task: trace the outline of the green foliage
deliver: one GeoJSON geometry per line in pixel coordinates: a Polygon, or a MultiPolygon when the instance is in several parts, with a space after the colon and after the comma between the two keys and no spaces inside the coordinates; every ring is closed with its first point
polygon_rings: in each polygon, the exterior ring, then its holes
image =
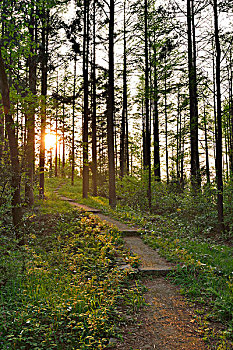
{"type": "Polygon", "coordinates": [[[159,249],[161,254],[171,261],[178,263],[177,269],[170,278],[182,286],[182,291],[192,299],[205,306],[205,314],[211,319],[220,321],[224,324],[225,331],[216,336],[232,338],[233,332],[233,252],[232,247],[225,244],[232,236],[232,184],[226,186],[224,195],[225,201],[225,223],[228,230],[222,233],[217,231],[216,193],[213,187],[207,186],[198,194],[194,196],[191,189],[187,188],[182,192],[177,185],[152,182],[152,207],[149,213],[146,197],[147,182],[143,176],[142,180],[134,178],[126,177],[119,183],[118,192],[121,201],[114,215],[138,224],[145,228],[144,240],[154,248],[159,249]]]}
{"type": "MultiPolygon", "coordinates": [[[[0,161],[0,235],[8,228],[6,228],[11,222],[11,207],[12,209],[11,203],[12,197],[11,180],[11,176],[10,178],[11,171],[9,157],[8,152],[5,150],[3,153],[3,157],[0,161]]],[[[6,145],[2,145],[3,148],[6,145]]]]}
{"type": "Polygon", "coordinates": [[[74,211],[64,214],[44,214],[38,217],[33,215],[29,218],[25,227],[27,234],[27,244],[23,250],[14,250],[5,243],[2,248],[6,252],[8,248],[12,259],[8,262],[12,270],[15,269],[15,273],[10,273],[9,266],[4,266],[4,254],[1,263],[1,267],[9,271],[0,292],[0,343],[2,349],[103,349],[108,343],[108,339],[116,333],[116,324],[119,319],[117,309],[119,303],[124,301],[134,307],[140,306],[142,300],[140,287],[136,286],[127,287],[127,273],[120,271],[117,266],[117,259],[127,260],[127,255],[122,248],[122,242],[117,231],[102,223],[94,216],[89,216],[84,213],[74,211]],[[131,294],[127,296],[128,288],[131,294]]]}
{"type": "MultiPolygon", "coordinates": [[[[222,338],[224,343],[226,337],[231,339],[233,332],[233,298],[233,274],[233,254],[232,247],[225,244],[226,240],[233,234],[229,230],[227,234],[217,232],[217,223],[215,202],[216,194],[214,188],[207,186],[198,194],[194,196],[191,189],[187,188],[182,192],[176,184],[152,183],[152,207],[149,213],[146,195],[146,175],[142,180],[132,177],[126,177],[118,182],[117,191],[119,202],[115,211],[106,206],[102,208],[110,214],[123,221],[136,224],[145,229],[142,236],[145,241],[154,248],[159,249],[162,255],[177,264],[177,270],[171,275],[171,279],[176,283],[181,285],[182,292],[204,307],[204,312],[199,321],[205,317],[223,322],[225,331],[214,336],[222,338]]],[[[231,218],[231,185],[225,194],[226,220],[231,218]]],[[[75,198],[77,194],[69,192],[71,198],[75,198]]],[[[63,194],[67,195],[63,187],[63,194]]]]}
{"type": "MultiPolygon", "coordinates": [[[[51,193],[55,188],[59,188],[58,193],[63,196],[70,198],[78,202],[79,203],[98,208],[103,209],[107,207],[108,207],[108,200],[107,198],[99,197],[100,196],[95,197],[90,194],[87,199],[83,199],[82,196],[82,182],[80,178],[76,178],[75,181],[74,186],[70,185],[71,180],[66,178],[67,179],[57,178],[49,178],[47,179],[46,180],[46,185],[47,193],[49,196],[53,196],[53,200],[54,199],[58,197],[51,193]]],[[[67,205],[69,207],[70,207],[68,203],[67,205]]],[[[64,201],[60,201],[63,202],[64,204],[64,201]]]]}

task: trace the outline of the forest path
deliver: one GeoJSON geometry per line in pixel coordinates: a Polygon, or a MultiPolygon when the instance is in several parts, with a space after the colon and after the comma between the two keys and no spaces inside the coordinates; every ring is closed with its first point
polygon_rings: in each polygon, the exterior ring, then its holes
{"type": "MultiPolygon", "coordinates": [[[[138,227],[131,227],[107,216],[101,213],[100,210],[80,204],[69,198],[60,196],[57,189],[55,192],[61,199],[67,201],[74,207],[92,213],[112,225],[115,225],[122,234],[126,247],[140,257],[140,265],[138,269],[143,278],[143,284],[146,288],[145,297],[146,306],[135,312],[132,318],[129,318],[127,311],[122,310],[123,318],[125,317],[126,321],[121,328],[122,340],[116,339],[110,339],[109,350],[200,350],[215,349],[211,345],[207,346],[203,340],[197,323],[195,319],[195,312],[188,304],[185,298],[179,292],[179,287],[172,284],[163,277],[175,267],[164,259],[160,257],[157,251],[147,246],[140,237],[140,231],[138,227]],[[156,278],[147,277],[148,274],[156,278]]],[[[129,268],[128,264],[126,266],[122,268],[129,268]]]]}

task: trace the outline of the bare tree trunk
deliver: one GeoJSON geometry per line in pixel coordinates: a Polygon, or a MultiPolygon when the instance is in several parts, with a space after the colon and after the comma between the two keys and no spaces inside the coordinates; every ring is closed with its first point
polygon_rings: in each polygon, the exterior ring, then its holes
{"type": "Polygon", "coordinates": [[[159,126],[158,105],[158,92],[157,71],[157,58],[155,40],[155,36],[154,38],[154,109],[153,122],[154,142],[154,170],[155,180],[157,181],[161,181],[160,164],[160,155],[159,153],[160,149],[159,140],[159,126]]]}
{"type": "Polygon", "coordinates": [[[179,138],[181,126],[180,123],[180,95],[179,86],[178,88],[178,97],[177,114],[177,131],[176,136],[177,140],[176,145],[176,154],[177,152],[176,159],[176,166],[177,180],[179,184],[180,176],[180,142],[180,136],[179,138]]]}
{"type": "Polygon", "coordinates": [[[147,192],[149,208],[151,207],[151,159],[150,150],[151,142],[150,137],[150,127],[149,106],[149,76],[148,43],[148,17],[148,2],[149,1],[145,0],[144,21],[145,19],[145,112],[146,116],[145,121],[145,163],[146,170],[148,171],[148,188],[147,192]]]}
{"type": "MultiPolygon", "coordinates": [[[[65,177],[65,145],[66,147],[65,142],[65,104],[63,101],[62,116],[62,169],[61,174],[62,172],[62,177],[65,177]]],[[[65,95],[65,82],[64,84],[64,97],[65,95]]]]}
{"type": "Polygon", "coordinates": [[[229,140],[230,138],[229,147],[229,159],[230,177],[232,180],[233,176],[233,90],[233,81],[232,62],[232,54],[230,50],[230,63],[229,82],[229,127],[230,135],[229,140]]]}
{"type": "Polygon", "coordinates": [[[209,157],[208,144],[207,131],[207,127],[206,114],[205,105],[204,107],[204,125],[205,141],[205,146],[206,162],[206,172],[207,184],[210,184],[210,178],[209,161],[209,157]]]}
{"type": "Polygon", "coordinates": [[[34,179],[35,155],[35,110],[36,88],[36,49],[34,48],[35,44],[35,36],[36,38],[35,31],[36,26],[35,23],[35,11],[34,6],[32,1],[31,6],[31,10],[29,26],[29,31],[31,43],[30,44],[30,53],[28,61],[29,65],[29,88],[31,95],[32,100],[29,105],[29,111],[27,115],[27,122],[26,126],[27,130],[26,156],[26,172],[25,195],[25,200],[29,205],[33,205],[34,203],[33,185],[34,179]]]}
{"type": "Polygon", "coordinates": [[[97,109],[96,100],[96,22],[95,24],[96,18],[96,0],[94,0],[93,7],[93,61],[92,74],[93,94],[92,99],[93,97],[93,102],[92,109],[93,107],[92,116],[92,188],[93,196],[97,196],[97,147],[96,126],[96,107],[97,109]]]}
{"type": "Polygon", "coordinates": [[[220,229],[222,230],[224,229],[223,214],[223,191],[222,168],[222,123],[221,100],[221,87],[220,89],[221,83],[220,73],[221,65],[221,50],[219,38],[218,17],[217,0],[213,0],[214,12],[214,19],[215,35],[216,57],[216,77],[217,99],[217,132],[216,155],[216,165],[217,183],[217,187],[218,193],[217,198],[218,220],[220,229]]]}
{"type": "Polygon", "coordinates": [[[198,140],[198,119],[197,98],[196,93],[197,89],[196,74],[196,58],[195,41],[195,34],[194,30],[195,28],[194,23],[193,0],[187,0],[187,14],[188,36],[188,58],[189,80],[189,85],[190,107],[190,124],[191,146],[191,178],[192,186],[195,192],[200,186],[200,174],[199,163],[198,140]],[[192,9],[190,8],[192,3],[192,9]]]}
{"type": "MultiPolygon", "coordinates": [[[[56,105],[56,109],[55,122],[55,129],[56,137],[55,154],[55,177],[59,176],[58,175],[58,101],[55,101],[56,105]]],[[[57,72],[57,95],[59,91],[58,92],[59,84],[59,79],[58,81],[59,76],[58,75],[59,73],[57,72]]]]}
{"type": "MultiPolygon", "coordinates": [[[[16,139],[14,122],[10,110],[10,106],[9,87],[6,74],[1,52],[1,45],[0,47],[0,89],[2,96],[2,100],[4,109],[5,119],[5,123],[6,131],[8,136],[10,152],[11,164],[12,171],[11,178],[11,183],[13,191],[12,206],[12,213],[14,226],[17,228],[20,226],[22,218],[22,213],[20,191],[20,184],[21,180],[20,173],[20,169],[18,152],[18,148],[17,139],[16,139]]],[[[16,238],[21,240],[20,244],[23,243],[23,240],[17,229],[16,232],[16,238]]]]}
{"type": "Polygon", "coordinates": [[[45,143],[46,121],[46,107],[47,85],[47,61],[48,39],[48,34],[47,30],[48,22],[48,18],[49,12],[45,10],[45,5],[43,1],[42,16],[42,25],[41,44],[42,42],[41,51],[42,56],[41,63],[41,94],[42,98],[41,105],[41,129],[40,152],[40,157],[39,161],[40,177],[39,194],[41,199],[44,199],[44,188],[45,166],[45,143]]]}
{"type": "Polygon", "coordinates": [[[165,85],[164,92],[165,94],[164,99],[165,107],[164,105],[165,111],[165,145],[166,163],[166,169],[167,185],[169,182],[169,165],[168,148],[168,122],[167,105],[167,68],[166,51],[165,54],[165,85]]]}
{"type": "Polygon", "coordinates": [[[110,9],[109,32],[109,76],[108,93],[107,116],[107,131],[108,153],[109,175],[109,204],[113,209],[116,205],[116,201],[115,178],[115,173],[114,150],[114,127],[113,123],[114,117],[114,0],[110,0],[110,9]]]}
{"type": "Polygon", "coordinates": [[[89,23],[89,10],[88,0],[84,0],[84,24],[83,47],[83,67],[84,89],[84,109],[83,132],[83,198],[88,198],[89,176],[88,153],[88,97],[88,63],[89,47],[88,43],[89,27],[88,23],[89,23]]]}
{"type": "Polygon", "coordinates": [[[123,65],[123,106],[122,113],[121,128],[120,149],[120,176],[122,177],[127,173],[128,173],[129,168],[128,163],[129,162],[128,157],[128,134],[127,107],[127,65],[126,48],[127,50],[126,43],[126,0],[124,0],[124,44],[123,65]]]}
{"type": "Polygon", "coordinates": [[[71,168],[72,166],[71,179],[71,183],[72,187],[74,184],[74,180],[75,164],[75,102],[76,84],[76,54],[75,52],[74,63],[74,80],[73,93],[72,110],[72,163],[71,168]]]}

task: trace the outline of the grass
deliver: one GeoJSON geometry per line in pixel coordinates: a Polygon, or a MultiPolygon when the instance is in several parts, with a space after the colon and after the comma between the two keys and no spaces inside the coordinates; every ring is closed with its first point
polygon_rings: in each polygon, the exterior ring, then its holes
{"type": "Polygon", "coordinates": [[[109,207],[107,198],[100,197],[98,196],[96,197],[89,195],[87,199],[83,199],[82,196],[82,184],[81,179],[75,179],[75,181],[74,186],[71,186],[70,179],[63,178],[49,178],[46,182],[46,186],[47,194],[49,193],[51,194],[53,190],[61,185],[62,185],[59,190],[59,194],[65,196],[74,200],[82,204],[95,207],[101,209],[109,207]]]}
{"type": "MultiPolygon", "coordinates": [[[[145,198],[145,189],[135,182],[135,188],[128,179],[126,187],[120,185],[120,195],[122,199],[115,210],[111,209],[105,199],[91,197],[83,203],[100,208],[119,220],[137,224],[144,229],[142,236],[146,243],[155,248],[159,248],[161,254],[177,264],[177,270],[169,277],[173,282],[179,284],[181,288],[181,292],[198,305],[197,317],[201,316],[203,327],[203,337],[208,340],[211,336],[219,340],[219,349],[231,349],[233,336],[233,252],[232,245],[226,244],[230,234],[223,236],[213,230],[216,224],[216,213],[213,202],[209,193],[205,194],[198,198],[192,197],[191,193],[178,194],[169,191],[161,184],[154,189],[152,205],[152,210],[149,214],[145,207],[145,203],[140,204],[140,198],[145,198]],[[209,321],[222,323],[215,333],[208,326],[209,321]],[[230,345],[226,345],[228,341],[230,345]]],[[[59,193],[81,202],[81,184],[77,184],[74,188],[67,186],[60,188],[59,193]]]]}
{"type": "Polygon", "coordinates": [[[118,337],[118,325],[122,320],[122,316],[118,311],[118,306],[124,304],[126,308],[133,309],[143,305],[142,291],[139,282],[132,282],[129,274],[118,269],[118,261],[125,262],[131,261],[129,253],[123,249],[122,242],[117,230],[110,227],[91,215],[76,210],[72,211],[69,204],[59,200],[50,190],[57,183],[52,183],[46,193],[47,200],[43,203],[37,203],[33,213],[25,220],[25,235],[27,243],[24,247],[19,248],[10,238],[1,239],[2,257],[0,263],[0,267],[3,272],[0,293],[0,348],[4,350],[38,349],[90,349],[94,350],[107,348],[110,337],[118,337]]]}

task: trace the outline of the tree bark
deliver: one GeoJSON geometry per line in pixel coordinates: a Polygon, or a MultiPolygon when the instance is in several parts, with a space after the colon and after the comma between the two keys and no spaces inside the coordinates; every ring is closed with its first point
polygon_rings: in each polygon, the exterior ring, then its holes
{"type": "Polygon", "coordinates": [[[207,129],[207,125],[206,114],[205,105],[204,107],[204,126],[205,142],[205,147],[206,163],[206,174],[207,184],[210,184],[210,177],[209,160],[209,153],[208,146],[207,129]]]}
{"type": "Polygon", "coordinates": [[[28,112],[26,120],[27,120],[26,126],[27,130],[26,157],[26,172],[25,195],[25,200],[30,206],[34,204],[34,199],[33,186],[34,178],[35,156],[35,110],[36,88],[36,52],[34,48],[35,42],[35,11],[33,1],[31,3],[31,9],[29,27],[30,41],[30,54],[28,59],[29,67],[29,89],[31,93],[31,97],[32,99],[29,104],[28,112]]]}
{"type": "Polygon", "coordinates": [[[151,159],[150,150],[151,142],[150,137],[151,139],[150,132],[150,126],[149,105],[149,70],[148,49],[148,2],[149,1],[145,0],[145,4],[144,2],[145,8],[144,12],[145,18],[144,16],[145,26],[145,163],[145,167],[148,172],[148,187],[147,192],[149,209],[151,206],[151,159]]]}
{"type": "Polygon", "coordinates": [[[88,0],[84,0],[84,22],[83,45],[83,67],[84,89],[84,107],[83,130],[83,198],[88,198],[89,176],[88,153],[88,97],[88,63],[89,47],[88,43],[89,27],[88,22],[89,24],[89,9],[88,0]]]}
{"type": "Polygon", "coordinates": [[[126,48],[127,50],[126,43],[126,0],[124,2],[124,43],[123,64],[123,106],[122,113],[120,143],[120,176],[123,177],[127,173],[128,173],[127,159],[128,153],[127,149],[128,145],[128,141],[127,143],[128,138],[126,125],[127,121],[127,65],[126,48]]]}
{"type": "MultiPolygon", "coordinates": [[[[0,47],[0,90],[2,95],[2,99],[5,117],[5,123],[6,131],[8,136],[10,152],[11,166],[12,170],[11,179],[11,184],[13,192],[12,205],[12,211],[13,223],[16,229],[20,228],[22,217],[22,213],[20,191],[20,183],[21,181],[19,159],[17,139],[16,139],[14,122],[11,114],[10,107],[9,87],[6,74],[1,52],[1,45],[0,47]]],[[[16,230],[16,238],[21,240],[20,244],[23,243],[23,239],[20,234],[18,230],[16,230]]]]}
{"type": "Polygon", "coordinates": [[[45,10],[45,4],[43,1],[42,16],[42,21],[41,44],[41,56],[42,54],[41,61],[41,133],[40,148],[39,165],[40,175],[39,194],[40,198],[44,200],[44,190],[45,168],[45,143],[46,121],[46,107],[47,85],[47,63],[48,59],[47,57],[48,51],[47,53],[48,47],[48,20],[49,12],[45,10]]]}
{"type": "MultiPolygon", "coordinates": [[[[56,108],[55,123],[55,129],[56,137],[55,154],[55,177],[59,176],[58,175],[58,102],[57,100],[55,101],[56,105],[55,110],[56,108]]],[[[59,91],[59,82],[58,77],[59,79],[58,71],[57,74],[57,95],[59,91]]]]}
{"type": "Polygon", "coordinates": [[[108,153],[109,177],[109,204],[113,209],[116,205],[116,201],[115,178],[115,173],[114,150],[114,122],[113,124],[114,118],[114,81],[114,10],[114,0],[110,0],[110,8],[109,31],[109,75],[108,92],[107,115],[107,131],[108,153]]]}
{"type": "Polygon", "coordinates": [[[75,104],[76,86],[76,54],[75,52],[74,63],[74,79],[73,92],[72,111],[72,157],[71,162],[72,160],[71,171],[71,184],[73,187],[74,183],[75,164],[75,104]]]}
{"type": "Polygon", "coordinates": [[[223,190],[222,167],[222,123],[221,100],[221,80],[220,76],[221,62],[221,50],[219,38],[218,17],[217,0],[213,0],[214,14],[214,21],[215,35],[216,57],[216,79],[217,101],[217,132],[216,155],[216,164],[217,186],[218,193],[217,196],[217,200],[218,220],[220,229],[222,230],[224,229],[223,214],[223,190]]]}
{"type": "Polygon", "coordinates": [[[199,160],[198,141],[198,119],[197,96],[196,68],[196,60],[195,37],[194,15],[193,6],[193,0],[187,0],[187,15],[188,37],[188,60],[189,82],[189,86],[190,108],[190,127],[191,149],[191,179],[192,187],[195,191],[199,188],[201,184],[200,177],[199,160]]]}
{"type": "Polygon", "coordinates": [[[92,100],[93,98],[92,111],[92,188],[93,196],[97,196],[97,146],[96,125],[96,107],[97,109],[96,100],[96,22],[95,24],[96,18],[96,0],[94,0],[93,7],[93,60],[92,75],[93,93],[92,100]]]}
{"type": "Polygon", "coordinates": [[[154,38],[154,87],[154,109],[153,122],[154,142],[154,172],[155,180],[157,181],[161,181],[160,164],[160,156],[159,131],[159,125],[158,104],[158,91],[157,70],[157,57],[156,50],[155,35],[154,38]]]}

